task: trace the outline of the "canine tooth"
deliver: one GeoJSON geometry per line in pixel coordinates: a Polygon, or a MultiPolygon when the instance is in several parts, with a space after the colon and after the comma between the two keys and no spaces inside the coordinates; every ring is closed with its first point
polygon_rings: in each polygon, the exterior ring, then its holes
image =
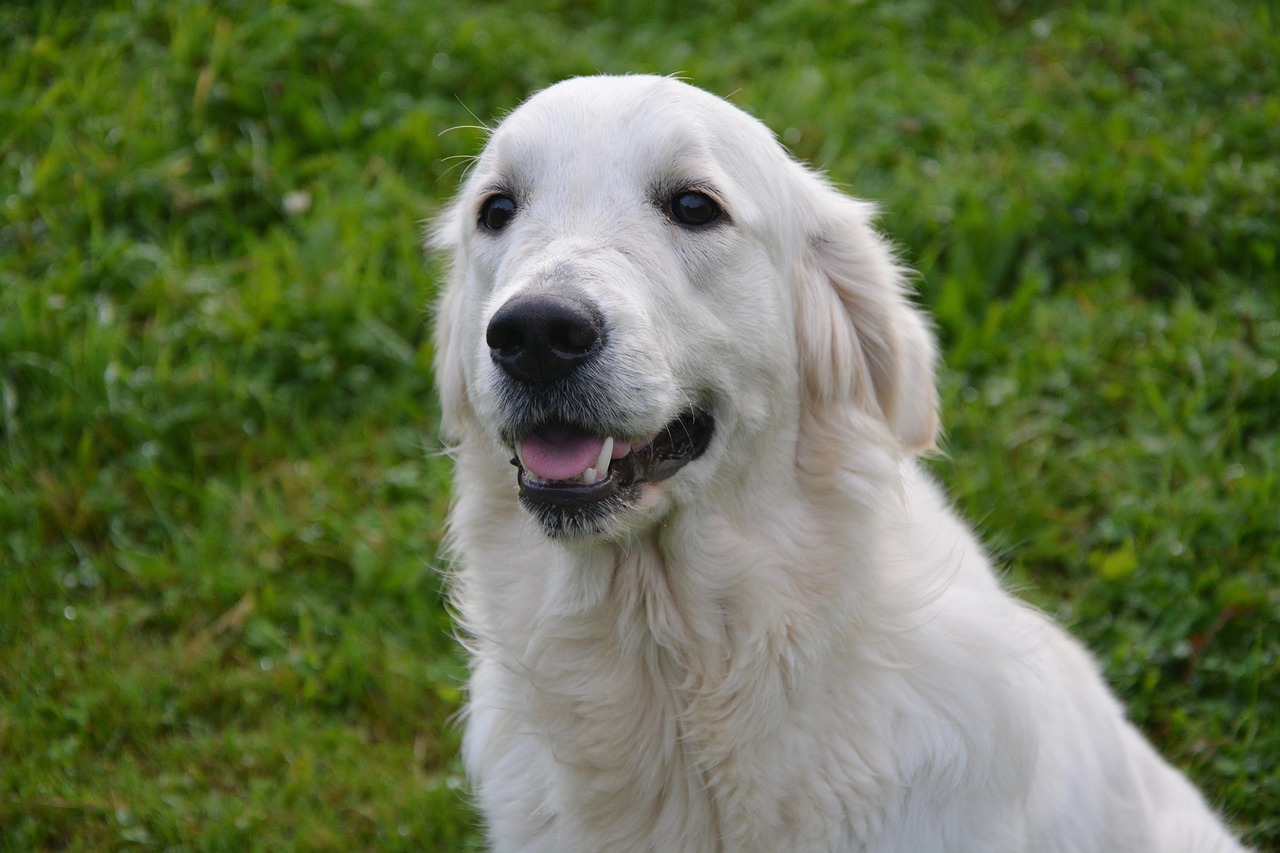
{"type": "Polygon", "coordinates": [[[596,472],[602,474],[607,471],[610,463],[615,442],[612,437],[607,437],[604,442],[597,460],[595,468],[596,472]]]}
{"type": "Polygon", "coordinates": [[[589,467],[582,473],[582,482],[587,485],[593,484],[597,478],[597,469],[589,467]]]}
{"type": "Polygon", "coordinates": [[[528,470],[528,467],[525,463],[522,447],[522,442],[518,441],[515,444],[515,454],[519,462],[521,468],[528,470]]]}

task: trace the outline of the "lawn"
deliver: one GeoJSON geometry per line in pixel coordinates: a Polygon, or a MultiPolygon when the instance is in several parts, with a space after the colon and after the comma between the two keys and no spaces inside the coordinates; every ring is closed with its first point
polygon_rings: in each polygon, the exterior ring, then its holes
{"type": "Polygon", "coordinates": [[[676,72],[761,116],[796,154],[883,208],[882,223],[912,265],[944,341],[943,404],[947,455],[930,463],[997,553],[1012,586],[1063,621],[1095,651],[1138,724],[1262,850],[1280,850],[1280,104],[1280,16],[1266,4],[1156,0],[1143,4],[916,0],[500,3],[429,0],[49,3],[0,5],[0,851],[476,850],[480,843],[457,755],[464,664],[453,639],[437,567],[450,470],[439,452],[428,324],[440,263],[420,251],[423,223],[453,190],[488,125],[532,90],[574,73],[676,72]]]}

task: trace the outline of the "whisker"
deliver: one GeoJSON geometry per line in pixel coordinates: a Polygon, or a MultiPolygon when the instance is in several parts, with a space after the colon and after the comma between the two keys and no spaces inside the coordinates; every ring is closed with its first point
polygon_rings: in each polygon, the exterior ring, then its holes
{"type": "Polygon", "coordinates": [[[443,136],[449,133],[461,130],[471,130],[478,131],[486,135],[492,134],[492,129],[483,125],[476,125],[462,124],[448,127],[439,132],[437,136],[443,136]]]}
{"type": "Polygon", "coordinates": [[[462,178],[466,176],[480,159],[475,155],[452,155],[444,158],[445,161],[457,161],[444,170],[438,177],[437,181],[440,182],[460,166],[462,167],[462,178]]]}

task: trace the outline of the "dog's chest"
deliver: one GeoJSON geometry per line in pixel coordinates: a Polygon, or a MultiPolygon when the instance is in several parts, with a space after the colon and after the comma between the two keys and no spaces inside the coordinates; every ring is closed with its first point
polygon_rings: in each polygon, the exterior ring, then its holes
{"type": "MultiPolygon", "coordinates": [[[[796,840],[823,831],[823,839],[813,838],[813,849],[831,849],[832,831],[843,836],[859,821],[875,822],[874,809],[855,819],[846,810],[856,803],[847,795],[832,803],[832,749],[821,745],[811,729],[831,726],[790,713],[796,698],[784,654],[764,641],[750,648],[736,648],[728,636],[698,638],[686,632],[679,653],[659,642],[654,631],[655,613],[641,609],[561,624],[531,651],[513,730],[535,735],[529,775],[562,838],[609,839],[613,849],[647,850],[661,838],[669,849],[719,851],[757,848],[767,838],[796,840]],[[815,810],[834,806],[838,814],[818,815],[815,810]],[[813,793],[825,789],[825,802],[813,793]]],[[[849,774],[858,760],[845,754],[839,774],[849,774]]],[[[873,788],[877,774],[870,767],[863,769],[864,783],[873,788]]],[[[668,630],[676,631],[675,615],[669,614],[668,630]]]]}

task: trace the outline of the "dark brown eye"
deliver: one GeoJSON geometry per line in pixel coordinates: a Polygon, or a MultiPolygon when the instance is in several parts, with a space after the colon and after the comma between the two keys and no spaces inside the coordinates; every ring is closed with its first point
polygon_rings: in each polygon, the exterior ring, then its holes
{"type": "Polygon", "coordinates": [[[676,222],[691,227],[702,227],[710,225],[721,218],[722,210],[714,200],[704,193],[697,191],[684,191],[675,195],[668,204],[669,213],[676,222]]]}
{"type": "Polygon", "coordinates": [[[495,194],[484,201],[480,209],[479,218],[479,223],[482,228],[491,231],[499,231],[506,227],[516,212],[516,205],[514,200],[509,196],[502,194],[495,194]]]}

